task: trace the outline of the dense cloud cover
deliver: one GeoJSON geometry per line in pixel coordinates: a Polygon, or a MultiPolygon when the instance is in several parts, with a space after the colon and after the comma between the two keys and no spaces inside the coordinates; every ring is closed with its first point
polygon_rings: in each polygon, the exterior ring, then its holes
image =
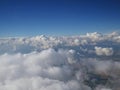
{"type": "Polygon", "coordinates": [[[96,33],[87,33],[86,35],[74,36],[51,37],[48,37],[43,35],[34,37],[6,38],[1,38],[0,41],[0,90],[120,90],[120,59],[119,61],[120,55],[120,34],[115,32],[114,32],[110,34],[103,35],[95,32],[96,33]]]}

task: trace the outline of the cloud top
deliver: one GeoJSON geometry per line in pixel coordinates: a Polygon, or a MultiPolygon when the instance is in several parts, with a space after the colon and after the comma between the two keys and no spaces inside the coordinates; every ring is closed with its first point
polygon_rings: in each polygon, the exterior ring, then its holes
{"type": "Polygon", "coordinates": [[[120,86],[119,87],[120,79],[120,59],[119,61],[120,55],[120,36],[119,34],[114,32],[115,33],[104,35],[96,32],[94,33],[87,33],[86,35],[74,36],[68,36],[70,37],[65,36],[57,37],[48,37],[43,35],[34,37],[18,38],[1,38],[0,41],[0,90],[55,90],[94,90],[119,90],[120,86]]]}
{"type": "Polygon", "coordinates": [[[113,49],[111,48],[105,48],[99,47],[95,47],[95,50],[96,54],[101,56],[101,55],[105,56],[109,56],[113,55],[113,49]]]}

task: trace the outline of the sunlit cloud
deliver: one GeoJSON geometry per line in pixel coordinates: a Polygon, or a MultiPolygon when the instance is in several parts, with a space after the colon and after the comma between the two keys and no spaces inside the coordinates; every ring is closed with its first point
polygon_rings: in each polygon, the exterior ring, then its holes
{"type": "Polygon", "coordinates": [[[54,90],[52,89],[59,90],[113,90],[119,90],[120,86],[119,87],[120,79],[120,64],[119,60],[120,56],[120,49],[119,51],[120,45],[120,38],[119,40],[120,35],[115,33],[104,35],[94,32],[96,33],[87,33],[86,35],[74,36],[54,37],[50,37],[42,35],[34,37],[29,37],[23,38],[25,37],[17,38],[1,38],[0,41],[0,90],[54,90]]]}

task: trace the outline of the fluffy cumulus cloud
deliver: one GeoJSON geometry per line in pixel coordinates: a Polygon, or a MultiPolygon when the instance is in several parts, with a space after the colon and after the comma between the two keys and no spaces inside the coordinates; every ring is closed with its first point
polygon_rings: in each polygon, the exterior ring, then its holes
{"type": "Polygon", "coordinates": [[[0,67],[0,73],[1,71],[0,78],[0,90],[54,90],[52,89],[59,90],[80,90],[81,88],[89,90],[87,86],[80,86],[80,84],[78,80],[74,78],[76,78],[74,74],[75,74],[71,65],[68,61],[69,55],[71,58],[71,53],[73,53],[73,50],[67,51],[60,50],[56,52],[54,49],[47,49],[49,50],[44,50],[40,52],[39,53],[35,52],[28,54],[11,54],[13,55],[4,54],[0,56],[1,60],[0,67]]]}
{"type": "Polygon", "coordinates": [[[97,55],[100,55],[109,56],[113,55],[113,49],[111,48],[105,48],[99,47],[95,47],[95,51],[97,55]]]}
{"type": "Polygon", "coordinates": [[[1,38],[0,41],[0,90],[119,90],[120,88],[119,83],[120,85],[120,59],[119,61],[120,55],[120,38],[119,40],[120,35],[119,34],[114,32],[115,33],[104,35],[100,34],[95,32],[96,33],[88,33],[85,35],[76,36],[72,36],[66,37],[67,36],[59,37],[48,37],[43,35],[34,37],[30,37],[10,38],[1,38]]]}

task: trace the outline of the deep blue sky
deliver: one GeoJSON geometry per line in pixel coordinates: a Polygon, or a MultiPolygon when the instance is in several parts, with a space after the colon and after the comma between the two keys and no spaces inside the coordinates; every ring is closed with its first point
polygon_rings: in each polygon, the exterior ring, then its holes
{"type": "Polygon", "coordinates": [[[84,34],[88,32],[95,32],[106,33],[114,31],[120,31],[120,0],[0,0],[0,36],[4,37],[5,36],[31,36],[43,34],[48,35],[75,35],[84,34]]]}

